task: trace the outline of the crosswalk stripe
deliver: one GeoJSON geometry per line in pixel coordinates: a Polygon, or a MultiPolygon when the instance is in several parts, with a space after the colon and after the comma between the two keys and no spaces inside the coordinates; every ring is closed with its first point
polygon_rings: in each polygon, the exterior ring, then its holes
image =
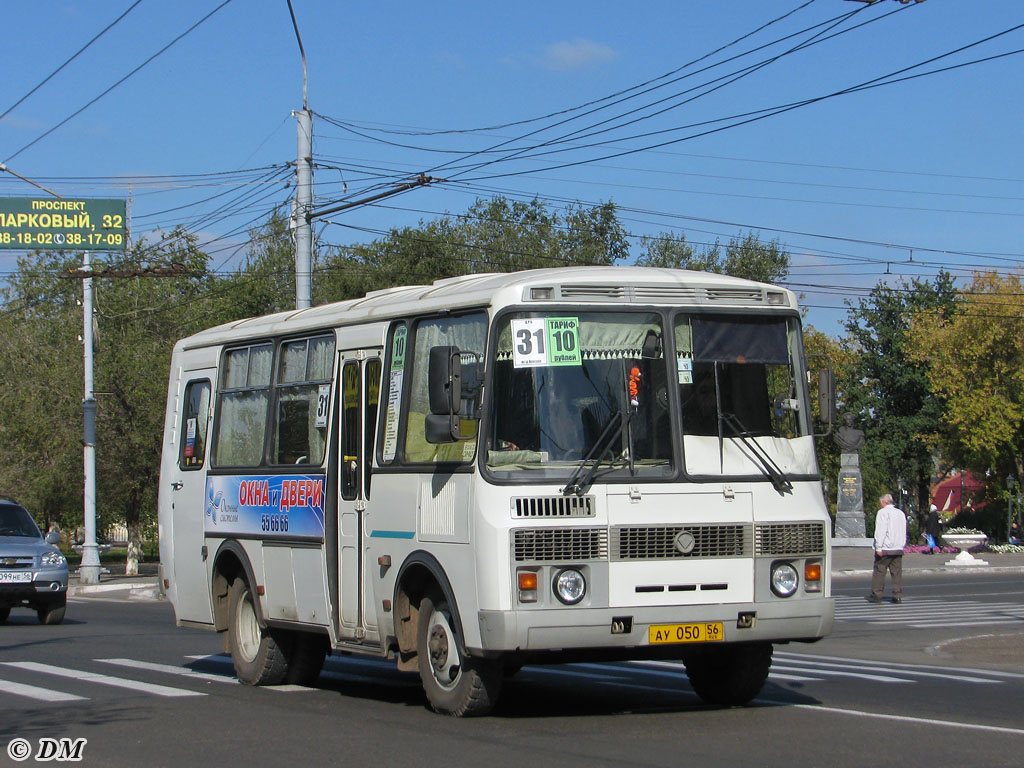
{"type": "Polygon", "coordinates": [[[80,696],[30,685],[18,683],[10,681],[0,680],[0,691],[41,701],[56,702],[87,700],[87,697],[80,696]]]}
{"type": "Polygon", "coordinates": [[[113,658],[109,659],[96,659],[98,662],[131,668],[170,674],[201,680],[233,684],[238,684],[238,680],[233,677],[222,675],[201,672],[184,667],[165,664],[153,663],[123,658],[113,658]]]}
{"type": "Polygon", "coordinates": [[[782,659],[789,663],[806,663],[812,665],[824,662],[835,662],[845,665],[859,665],[886,669],[914,675],[959,673],[973,677],[988,678],[994,678],[998,680],[1015,679],[1024,679],[1024,674],[999,670],[990,670],[961,667],[926,665],[909,663],[901,664],[897,667],[881,662],[830,655],[777,651],[773,654],[776,660],[782,659]]]}
{"type": "Polygon", "coordinates": [[[820,682],[824,679],[816,677],[809,677],[782,673],[778,673],[771,671],[768,677],[772,680],[780,680],[790,682],[820,682]]]}
{"type": "Polygon", "coordinates": [[[181,689],[122,678],[108,676],[79,670],[32,662],[0,662],[6,666],[89,682],[138,691],[166,697],[206,696],[205,693],[181,689]]]}
{"type": "MultiPolygon", "coordinates": [[[[805,659],[782,659],[781,664],[795,665],[794,669],[824,674],[824,669],[837,667],[845,671],[863,671],[871,673],[880,672],[897,675],[909,675],[915,677],[927,677],[945,679],[964,682],[984,684],[999,683],[1003,681],[972,676],[914,670],[909,670],[899,667],[886,666],[872,663],[849,663],[845,664],[805,659]]],[[[773,670],[780,661],[776,660],[773,670]]]]}
{"type": "Polygon", "coordinates": [[[976,601],[947,601],[928,598],[915,599],[908,603],[894,604],[886,602],[873,605],[867,604],[860,598],[849,596],[836,596],[836,621],[859,621],[875,625],[890,624],[920,629],[937,628],[950,628],[981,625],[1018,625],[1024,621],[1024,605],[1007,602],[987,603],[976,601]]]}
{"type": "MultiPolygon", "coordinates": [[[[850,677],[878,682],[893,683],[906,683],[913,682],[905,678],[897,677],[887,675],[875,674],[864,672],[853,672],[820,668],[816,666],[813,670],[815,674],[827,677],[850,677]]],[[[801,667],[795,666],[787,666],[773,663],[772,668],[785,672],[786,671],[794,672],[807,670],[801,667]]]]}

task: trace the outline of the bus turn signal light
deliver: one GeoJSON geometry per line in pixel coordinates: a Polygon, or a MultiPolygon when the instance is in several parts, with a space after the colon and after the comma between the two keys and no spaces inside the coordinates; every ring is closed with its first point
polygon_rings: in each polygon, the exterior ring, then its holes
{"type": "Polygon", "coordinates": [[[538,574],[536,571],[519,571],[517,575],[520,602],[537,602],[538,574]]]}
{"type": "Polygon", "coordinates": [[[820,591],[821,587],[822,569],[821,561],[809,561],[805,563],[804,573],[805,589],[808,591],[820,591]]]}

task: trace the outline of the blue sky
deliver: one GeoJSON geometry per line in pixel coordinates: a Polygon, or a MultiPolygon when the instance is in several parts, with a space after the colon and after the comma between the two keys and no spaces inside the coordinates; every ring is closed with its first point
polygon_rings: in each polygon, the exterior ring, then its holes
{"type": "MultiPolygon", "coordinates": [[[[1024,59],[1024,24],[1021,0],[930,0],[908,5],[882,0],[870,6],[848,0],[714,0],[485,4],[292,0],[307,57],[318,204],[360,198],[423,171],[445,181],[320,221],[316,232],[324,245],[367,241],[387,229],[466,210],[478,196],[539,197],[560,208],[569,202],[614,202],[639,254],[639,236],[671,232],[697,243],[724,242],[749,230],[780,241],[794,256],[789,285],[802,295],[811,325],[839,335],[847,300],[856,300],[880,280],[933,276],[941,266],[967,281],[974,269],[1014,270],[1024,258],[1024,157],[1021,123],[1024,59]],[[1000,58],[876,88],[822,98],[940,57],[899,77],[996,56],[1000,58]],[[772,116],[779,106],[814,101],[772,116]]],[[[222,4],[223,0],[77,2],[36,0],[5,8],[5,43],[0,52],[0,157],[11,169],[66,196],[130,197],[135,238],[182,223],[198,234],[224,270],[238,263],[240,234],[292,198],[288,181],[297,150],[293,110],[301,107],[302,69],[286,0],[232,0],[157,57],[145,62],[222,4]],[[127,15],[13,110],[14,104],[128,9],[127,15]],[[38,138],[141,66],[145,65],[63,126],[38,138]]],[[[0,195],[29,196],[37,190],[3,173],[0,195]]],[[[0,250],[0,274],[12,270],[16,253],[0,250]]]]}

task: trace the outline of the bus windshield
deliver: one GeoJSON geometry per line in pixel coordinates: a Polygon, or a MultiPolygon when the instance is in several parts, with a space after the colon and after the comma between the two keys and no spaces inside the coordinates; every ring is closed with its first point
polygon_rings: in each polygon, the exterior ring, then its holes
{"type": "Polygon", "coordinates": [[[605,463],[608,474],[655,477],[672,474],[672,435],[661,317],[650,313],[581,313],[560,317],[521,313],[504,318],[499,331],[493,377],[487,466],[495,472],[527,471],[565,477],[586,460],[605,463]]]}
{"type": "Polygon", "coordinates": [[[788,473],[814,473],[813,452],[804,391],[795,372],[800,328],[794,319],[762,316],[682,313],[674,318],[667,346],[661,315],[641,312],[593,312],[554,317],[530,313],[513,314],[500,320],[491,384],[486,460],[489,471],[511,477],[577,477],[585,464],[591,479],[658,478],[674,474],[674,456],[681,456],[689,475],[763,476],[775,482],[788,473]],[[682,451],[672,450],[681,435],[682,451]]]}

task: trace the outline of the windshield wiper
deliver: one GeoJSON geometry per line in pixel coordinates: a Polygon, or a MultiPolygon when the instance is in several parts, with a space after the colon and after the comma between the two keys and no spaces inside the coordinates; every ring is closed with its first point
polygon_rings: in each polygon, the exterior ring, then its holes
{"type": "MultiPolygon", "coordinates": [[[[601,463],[602,456],[607,452],[615,439],[620,438],[628,430],[633,413],[632,409],[624,415],[622,410],[615,413],[595,442],[588,456],[584,458],[571,475],[563,491],[563,496],[575,495],[582,496],[594,478],[601,463]],[[591,459],[593,463],[582,477],[579,477],[591,459]]],[[[631,470],[633,469],[632,451],[630,449],[629,458],[631,470]]]]}
{"type": "Polygon", "coordinates": [[[793,485],[781,468],[773,461],[771,457],[756,441],[751,439],[749,432],[735,415],[731,413],[722,412],[719,417],[721,423],[725,423],[733,430],[734,434],[728,436],[738,438],[747,447],[761,470],[770,480],[775,490],[780,493],[792,492],[793,485]]]}

